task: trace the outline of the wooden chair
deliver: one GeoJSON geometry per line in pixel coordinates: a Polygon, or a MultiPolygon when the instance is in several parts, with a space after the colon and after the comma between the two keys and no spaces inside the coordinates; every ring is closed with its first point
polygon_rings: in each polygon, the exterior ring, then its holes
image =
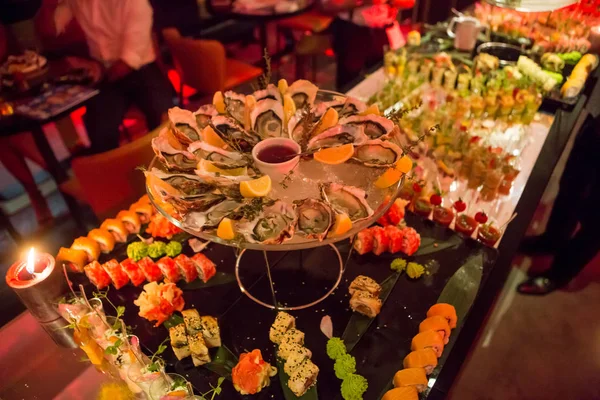
{"type": "Polygon", "coordinates": [[[219,41],[186,38],[182,37],[176,28],[167,28],[162,31],[165,40],[172,54],[174,66],[180,77],[180,86],[179,90],[180,104],[183,104],[184,98],[183,94],[184,84],[197,90],[199,95],[211,95],[215,92],[232,89],[261,75],[263,71],[259,68],[238,60],[226,58],[224,46],[219,41]]]}
{"type": "Polygon", "coordinates": [[[60,190],[64,193],[90,205],[95,214],[100,220],[109,217],[113,217],[119,211],[127,208],[141,196],[145,193],[145,179],[143,173],[136,168],[140,166],[147,167],[154,156],[151,145],[151,141],[166,124],[164,124],[143,137],[116,149],[94,155],[75,158],[72,162],[72,167],[75,177],[60,185],[60,190]]]}

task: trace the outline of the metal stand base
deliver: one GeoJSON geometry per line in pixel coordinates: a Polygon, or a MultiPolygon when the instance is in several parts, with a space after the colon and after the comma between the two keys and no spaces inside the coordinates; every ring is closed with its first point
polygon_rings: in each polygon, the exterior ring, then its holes
{"type": "Polygon", "coordinates": [[[263,253],[268,279],[273,300],[272,304],[262,301],[251,294],[242,283],[240,277],[240,265],[242,257],[246,251],[245,249],[240,251],[237,257],[235,268],[235,273],[238,284],[241,291],[243,293],[255,302],[267,308],[280,311],[291,311],[304,309],[316,305],[325,299],[339,286],[344,270],[345,265],[338,249],[333,244],[329,244],[336,255],[339,263],[339,274],[333,286],[321,297],[309,303],[296,306],[282,306],[278,303],[271,272],[271,266],[268,259],[266,250],[263,253]]]}

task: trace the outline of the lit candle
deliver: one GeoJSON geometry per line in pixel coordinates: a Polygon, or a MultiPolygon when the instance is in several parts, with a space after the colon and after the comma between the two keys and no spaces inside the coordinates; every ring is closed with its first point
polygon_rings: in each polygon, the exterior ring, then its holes
{"type": "Polygon", "coordinates": [[[26,259],[25,260],[17,261],[8,271],[6,277],[7,284],[14,288],[22,288],[31,286],[47,278],[52,272],[54,268],[54,260],[51,255],[44,253],[36,253],[33,247],[28,251],[26,259]]]}

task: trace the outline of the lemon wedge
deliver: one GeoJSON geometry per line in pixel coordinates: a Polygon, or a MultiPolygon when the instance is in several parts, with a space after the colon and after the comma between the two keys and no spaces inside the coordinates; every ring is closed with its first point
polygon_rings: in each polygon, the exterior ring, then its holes
{"type": "Polygon", "coordinates": [[[217,231],[217,236],[222,239],[226,240],[230,240],[234,239],[235,235],[234,225],[232,220],[228,218],[224,217],[221,221],[218,226],[217,231]]]}
{"type": "Polygon", "coordinates": [[[396,162],[395,169],[396,169],[405,174],[410,172],[412,168],[413,164],[412,160],[411,159],[408,155],[404,155],[401,159],[396,162]]]}
{"type": "Polygon", "coordinates": [[[260,178],[248,181],[244,181],[240,182],[240,191],[243,197],[251,198],[254,197],[263,197],[269,194],[271,190],[271,178],[267,175],[260,178]]]}
{"type": "Polygon", "coordinates": [[[288,126],[287,125],[289,121],[295,113],[296,112],[296,108],[295,103],[292,98],[292,97],[288,95],[284,95],[283,99],[284,119],[285,126],[288,126]]]}
{"type": "Polygon", "coordinates": [[[222,169],[217,167],[211,162],[202,158],[198,164],[199,170],[211,173],[216,173],[227,176],[238,176],[247,175],[247,167],[243,167],[230,169],[222,169]]]}
{"type": "Polygon", "coordinates": [[[225,113],[226,109],[223,95],[221,91],[216,91],[213,97],[213,104],[215,107],[218,113],[223,114],[225,113]]]}
{"type": "Polygon", "coordinates": [[[244,127],[249,131],[252,127],[251,118],[251,114],[255,107],[257,102],[254,96],[252,95],[247,95],[245,99],[244,118],[244,127]]]}
{"type": "Polygon", "coordinates": [[[278,88],[282,96],[284,96],[286,93],[288,89],[288,84],[286,80],[287,79],[280,79],[278,82],[278,88]]]}
{"type": "Polygon", "coordinates": [[[352,222],[347,214],[344,213],[336,215],[336,219],[328,235],[328,236],[333,237],[340,236],[349,231],[353,226],[352,222]]]}

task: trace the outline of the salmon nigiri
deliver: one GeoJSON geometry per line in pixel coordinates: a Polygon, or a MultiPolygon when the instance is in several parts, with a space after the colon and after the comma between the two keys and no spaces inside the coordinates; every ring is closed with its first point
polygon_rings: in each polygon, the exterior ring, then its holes
{"type": "Polygon", "coordinates": [[[433,330],[437,332],[440,336],[445,344],[449,343],[449,338],[451,329],[450,328],[447,320],[442,316],[438,315],[434,315],[422,321],[419,326],[419,332],[425,332],[423,331],[433,330]]]}
{"type": "Polygon", "coordinates": [[[432,306],[431,306],[427,313],[427,318],[432,316],[437,315],[444,317],[448,322],[450,328],[453,329],[457,326],[457,316],[455,308],[451,305],[446,303],[438,303],[432,306]]]}
{"type": "Polygon", "coordinates": [[[436,366],[438,362],[436,354],[434,350],[430,348],[425,349],[417,350],[410,353],[404,358],[403,363],[404,368],[423,368],[427,375],[431,374],[436,366]]]}
{"type": "Polygon", "coordinates": [[[431,330],[422,332],[413,337],[411,344],[411,350],[413,351],[426,348],[431,348],[435,351],[438,358],[441,357],[444,347],[443,341],[438,332],[431,330]]]}
{"type": "Polygon", "coordinates": [[[400,370],[394,375],[393,382],[395,387],[407,387],[411,386],[416,388],[419,393],[423,392],[427,388],[428,380],[424,368],[408,368],[406,369],[400,370]]]}
{"type": "Polygon", "coordinates": [[[401,387],[395,388],[390,390],[385,393],[381,400],[419,400],[418,392],[416,388],[411,386],[406,387],[401,387]]]}

